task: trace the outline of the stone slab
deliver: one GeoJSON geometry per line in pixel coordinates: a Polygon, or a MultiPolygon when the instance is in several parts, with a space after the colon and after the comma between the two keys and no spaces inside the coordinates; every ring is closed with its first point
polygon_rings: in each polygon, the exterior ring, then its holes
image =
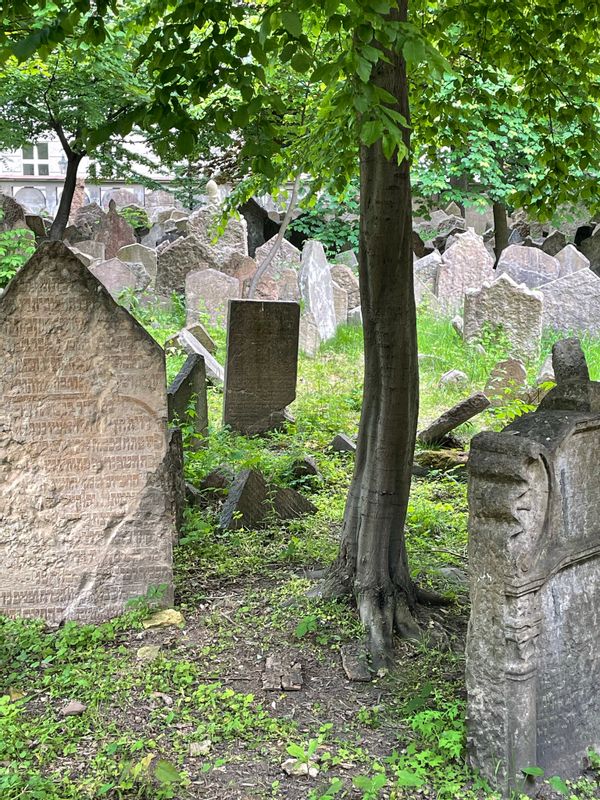
{"type": "Polygon", "coordinates": [[[306,308],[313,316],[322,341],[326,341],[335,335],[336,327],[336,321],[332,280],[324,249],[321,243],[313,240],[308,240],[304,245],[302,253],[302,265],[300,275],[300,290],[306,308]]]}
{"type": "Polygon", "coordinates": [[[287,419],[286,408],[296,397],[300,310],[298,303],[257,301],[253,300],[231,300],[229,304],[223,423],[234,430],[247,435],[261,433],[278,427],[287,419]]]}
{"type": "Polygon", "coordinates": [[[589,269],[581,269],[573,273],[557,280],[547,283],[540,288],[543,296],[543,327],[563,332],[580,334],[587,333],[593,336],[600,334],[600,278],[589,269]]]}
{"type": "Polygon", "coordinates": [[[186,323],[188,327],[202,321],[202,318],[205,314],[213,325],[225,325],[226,321],[228,300],[240,298],[240,285],[237,279],[210,268],[189,273],[185,278],[186,323]]]}
{"type": "Polygon", "coordinates": [[[172,602],[172,543],[174,535],[174,512],[168,468],[167,405],[163,351],[127,311],[116,304],[95,277],[62,242],[44,243],[11,283],[0,300],[0,344],[3,354],[0,387],[0,574],[0,615],[44,618],[53,625],[69,619],[95,623],[123,612],[129,599],[147,594],[149,589],[165,585],[164,601],[172,602]]]}
{"type": "Polygon", "coordinates": [[[545,253],[539,248],[520,245],[510,245],[502,253],[497,266],[497,275],[507,274],[518,284],[524,284],[529,288],[536,288],[558,278],[560,274],[560,263],[556,258],[545,253]]]}
{"type": "Polygon", "coordinates": [[[440,303],[445,310],[454,312],[462,307],[467,290],[480,288],[484,283],[493,280],[494,274],[493,269],[494,261],[488,252],[481,237],[470,230],[456,237],[456,242],[445,250],[438,270],[435,285],[435,293],[440,303]]]}

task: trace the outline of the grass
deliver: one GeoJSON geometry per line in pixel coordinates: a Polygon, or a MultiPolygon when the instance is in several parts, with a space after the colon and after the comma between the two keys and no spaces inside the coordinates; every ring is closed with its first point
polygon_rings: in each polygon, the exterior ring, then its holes
{"type": "MultiPolygon", "coordinates": [[[[216,526],[216,509],[186,510],[185,528],[175,553],[176,601],[184,624],[147,630],[143,623],[153,609],[154,598],[140,598],[124,616],[99,626],[70,624],[51,632],[38,621],[0,619],[0,798],[57,800],[199,798],[373,799],[494,797],[465,762],[464,638],[468,606],[464,588],[449,581],[447,567],[466,570],[467,520],[466,485],[461,475],[435,475],[433,480],[413,480],[406,534],[412,572],[422,582],[453,594],[456,603],[421,620],[431,634],[426,644],[398,643],[398,670],[365,685],[347,683],[341,668],[340,649],[362,635],[355,610],[349,603],[311,599],[307,594],[315,570],[324,569],[335,557],[354,456],[328,452],[327,445],[337,432],[357,433],[362,389],[362,331],[344,326],[315,359],[300,357],[298,396],[291,409],[297,421],[283,432],[248,439],[221,428],[222,392],[209,391],[210,447],[186,452],[186,477],[197,485],[211,470],[256,467],[277,485],[293,485],[291,466],[298,456],[315,455],[323,478],[299,484],[317,507],[316,516],[257,531],[224,532],[216,526]],[[263,691],[260,676],[268,654],[300,661],[305,681],[301,692],[263,691]],[[280,766],[288,759],[317,771],[315,777],[284,774],[280,766]],[[60,711],[69,700],[78,700],[88,707],[81,716],[62,717],[60,711]]],[[[507,354],[501,338],[486,342],[486,356],[463,344],[447,320],[436,320],[425,312],[419,318],[419,351],[428,357],[421,360],[421,426],[471,391],[483,388],[493,364],[507,354]],[[439,377],[450,368],[462,368],[469,380],[466,388],[439,388],[439,377]]],[[[134,304],[133,311],[161,344],[182,325],[181,307],[177,302],[170,313],[134,304]]],[[[568,786],[567,798],[597,797],[598,783],[582,781],[568,786]]],[[[600,344],[584,342],[593,376],[600,376],[600,344]]],[[[462,433],[503,422],[499,413],[484,415],[462,433]]],[[[170,354],[167,374],[173,378],[184,357],[170,354]]],[[[224,331],[213,329],[220,361],[224,360],[224,331]]],[[[531,377],[537,375],[538,363],[527,366],[531,377]]],[[[548,336],[540,363],[552,344],[548,336]]]]}

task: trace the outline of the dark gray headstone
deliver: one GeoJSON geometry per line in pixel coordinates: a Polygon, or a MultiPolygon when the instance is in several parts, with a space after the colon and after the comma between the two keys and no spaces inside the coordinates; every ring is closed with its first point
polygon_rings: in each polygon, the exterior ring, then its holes
{"type": "Polygon", "coordinates": [[[295,398],[296,392],[300,308],[298,303],[243,300],[231,300],[229,305],[224,409],[223,422],[234,430],[248,435],[261,433],[276,428],[286,420],[286,408],[295,398]]]}
{"type": "Polygon", "coordinates": [[[206,370],[204,358],[198,354],[190,354],[168,390],[169,416],[170,420],[178,419],[183,422],[191,419],[195,433],[205,436],[208,430],[208,414],[206,384],[206,370]],[[194,401],[193,415],[190,419],[189,410],[191,402],[194,401]]]}

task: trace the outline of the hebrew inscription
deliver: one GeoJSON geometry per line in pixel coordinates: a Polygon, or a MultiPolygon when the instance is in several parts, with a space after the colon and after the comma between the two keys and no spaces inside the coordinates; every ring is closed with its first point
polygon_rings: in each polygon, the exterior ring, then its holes
{"type": "Polygon", "coordinates": [[[163,351],[122,307],[118,307],[88,269],[60,242],[43,245],[12,282],[0,301],[0,343],[2,350],[0,408],[0,614],[41,617],[55,624],[68,618],[95,622],[122,612],[128,599],[145,594],[150,587],[166,585],[165,599],[172,597],[172,554],[174,508],[165,465],[167,450],[167,407],[163,351]]]}

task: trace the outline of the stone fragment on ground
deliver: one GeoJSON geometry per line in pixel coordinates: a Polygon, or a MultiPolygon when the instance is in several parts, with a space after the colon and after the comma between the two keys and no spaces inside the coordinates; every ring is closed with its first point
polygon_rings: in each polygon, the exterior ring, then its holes
{"type": "Polygon", "coordinates": [[[180,627],[186,623],[182,613],[180,611],[171,608],[158,611],[142,621],[142,626],[146,629],[160,627],[176,626],[180,627]]]}
{"type": "Polygon", "coordinates": [[[447,472],[458,468],[464,468],[468,459],[468,453],[462,450],[446,449],[440,449],[438,450],[426,450],[416,451],[414,457],[415,463],[429,471],[447,472]]]}
{"type": "Polygon", "coordinates": [[[81,716],[87,709],[87,705],[78,701],[74,700],[69,702],[60,709],[59,714],[62,717],[81,716]]]}
{"type": "Polygon", "coordinates": [[[447,435],[457,427],[483,411],[490,406],[490,400],[481,392],[477,392],[458,403],[439,417],[425,429],[418,434],[418,440],[425,444],[442,443],[447,435]]]}
{"type": "Polygon", "coordinates": [[[289,657],[278,655],[271,655],[266,657],[265,667],[262,677],[262,689],[268,691],[301,691],[303,683],[302,668],[301,663],[289,657]]]}
{"type": "Polygon", "coordinates": [[[351,643],[341,646],[340,651],[342,666],[348,680],[355,682],[369,682],[373,679],[373,674],[370,668],[367,648],[359,643],[351,643]]]}
{"type": "Polygon", "coordinates": [[[224,380],[224,369],[204,345],[193,336],[189,329],[183,329],[178,336],[180,342],[188,354],[196,353],[204,357],[207,380],[215,386],[223,386],[224,380]]]}
{"type": "Polygon", "coordinates": [[[451,369],[441,376],[438,382],[438,387],[445,387],[450,386],[459,387],[463,387],[467,385],[469,381],[468,376],[463,371],[456,369],[451,369]]]}
{"type": "Polygon", "coordinates": [[[315,779],[319,773],[319,768],[317,762],[305,762],[292,758],[290,758],[282,763],[281,767],[283,772],[290,776],[307,776],[315,779]]]}
{"type": "Polygon", "coordinates": [[[301,480],[305,478],[310,478],[315,477],[320,479],[322,477],[315,458],[308,455],[294,461],[291,468],[291,473],[295,481],[296,480],[301,480]]]}
{"type": "Polygon", "coordinates": [[[145,663],[149,663],[157,659],[161,652],[161,647],[158,645],[144,645],[136,650],[136,659],[141,662],[145,663]]]}
{"type": "Polygon", "coordinates": [[[352,439],[345,434],[341,433],[335,436],[329,445],[329,449],[335,452],[356,452],[356,445],[352,439]]]}

